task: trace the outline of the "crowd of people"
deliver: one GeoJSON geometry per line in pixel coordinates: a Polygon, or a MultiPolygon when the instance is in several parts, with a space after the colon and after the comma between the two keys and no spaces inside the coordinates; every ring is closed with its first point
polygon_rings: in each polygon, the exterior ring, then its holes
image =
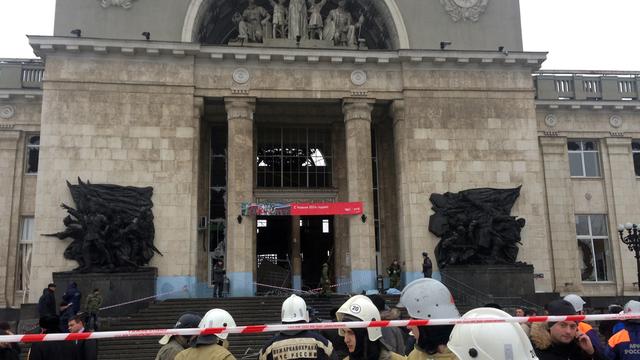
{"type": "MultiPolygon", "coordinates": [[[[602,321],[598,330],[586,323],[570,321],[525,323],[497,322],[436,326],[411,326],[405,329],[396,327],[342,328],[338,330],[294,330],[278,333],[261,348],[258,360],[329,359],[362,360],[413,360],[448,359],[473,360],[485,359],[498,360],[551,360],[562,359],[581,360],[592,359],[597,360],[640,359],[640,322],[628,321],[602,321]]],[[[387,304],[384,298],[378,295],[354,295],[331,313],[332,321],[344,322],[400,319],[403,308],[412,320],[453,319],[461,317],[449,289],[439,281],[429,278],[414,280],[404,288],[397,304],[387,304]]],[[[166,336],[159,341],[162,346],[155,360],[170,360],[233,359],[226,334],[199,336],[166,336]]],[[[236,326],[231,314],[221,309],[211,309],[202,319],[195,314],[184,314],[178,321],[176,328],[198,327],[202,328],[236,326]]],[[[283,324],[307,323],[311,321],[305,300],[297,295],[292,295],[282,303],[281,319],[283,324]]],[[[584,301],[579,295],[571,294],[547,304],[544,309],[546,315],[568,315],[585,314],[584,301]]],[[[488,304],[464,313],[463,319],[483,318],[508,319],[511,315],[499,308],[498,304],[488,304]]],[[[623,307],[611,307],[610,311],[634,314],[640,314],[640,301],[631,301],[623,307]]],[[[535,309],[516,308],[514,315],[520,317],[538,315],[535,309]]]]}
{"type": "MultiPolygon", "coordinates": [[[[361,360],[428,360],[433,359],[490,360],[555,360],[560,359],[583,360],[590,359],[597,360],[640,359],[640,320],[602,321],[597,329],[584,322],[571,321],[518,323],[514,322],[482,322],[469,324],[426,326],[349,328],[314,330],[288,330],[276,334],[259,350],[259,360],[328,359],[361,360]]],[[[421,278],[405,286],[397,302],[389,305],[381,295],[355,295],[331,312],[332,321],[344,322],[400,319],[404,310],[412,320],[458,319],[482,318],[508,319],[512,317],[495,303],[468,311],[461,317],[450,291],[443,283],[430,278],[421,278]]],[[[156,360],[235,360],[229,349],[228,335],[224,333],[193,336],[168,335],[161,338],[156,360]]],[[[27,358],[31,360],[50,359],[97,359],[97,345],[95,340],[33,343],[27,358]]],[[[210,309],[203,317],[193,313],[186,313],[179,317],[174,328],[215,328],[236,326],[233,316],[223,309],[210,309]]],[[[294,294],[282,303],[281,320],[283,324],[302,324],[314,321],[304,299],[294,294]]],[[[579,295],[572,294],[552,301],[544,307],[544,315],[585,315],[585,302],[579,295]]],[[[61,332],[60,315],[47,313],[39,319],[43,334],[61,332]]],[[[65,331],[84,332],[87,316],[80,313],[71,316],[67,321],[65,331]]],[[[631,299],[624,307],[613,305],[608,309],[610,313],[640,314],[640,302],[631,299]]],[[[18,359],[20,348],[17,344],[0,343],[0,359],[18,359]]],[[[515,308],[514,316],[520,317],[537,315],[535,309],[515,308]]],[[[70,287],[64,295],[79,301],[81,296],[70,287]]],[[[50,306],[50,293],[44,293],[41,306],[50,306]]],[[[66,310],[73,307],[73,301],[64,301],[66,310]]],[[[2,334],[10,334],[9,329],[1,328],[2,334]]]]}

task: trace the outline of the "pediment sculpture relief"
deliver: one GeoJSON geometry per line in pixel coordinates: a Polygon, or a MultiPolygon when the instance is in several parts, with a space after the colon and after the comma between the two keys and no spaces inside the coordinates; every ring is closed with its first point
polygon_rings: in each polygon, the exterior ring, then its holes
{"type": "Polygon", "coordinates": [[[461,20],[468,21],[477,22],[481,16],[486,10],[489,0],[440,0],[445,9],[455,23],[461,20]]]}
{"type": "Polygon", "coordinates": [[[360,15],[356,21],[353,16],[346,8],[346,0],[340,0],[337,7],[329,11],[327,16],[323,18],[322,12],[328,0],[289,0],[287,5],[287,0],[268,0],[272,8],[268,9],[256,4],[256,0],[249,0],[247,8],[241,13],[237,12],[233,16],[233,21],[238,29],[238,37],[228,43],[232,45],[243,45],[248,43],[269,44],[277,44],[271,40],[279,41],[277,45],[286,45],[286,40],[295,45],[307,40],[321,42],[325,45],[343,47],[356,47],[361,42],[365,42],[360,37],[360,32],[364,22],[364,15],[360,15]]]}
{"type": "Polygon", "coordinates": [[[103,8],[108,8],[113,6],[120,7],[125,8],[123,9],[128,9],[132,7],[135,0],[98,0],[100,4],[103,8]]]}

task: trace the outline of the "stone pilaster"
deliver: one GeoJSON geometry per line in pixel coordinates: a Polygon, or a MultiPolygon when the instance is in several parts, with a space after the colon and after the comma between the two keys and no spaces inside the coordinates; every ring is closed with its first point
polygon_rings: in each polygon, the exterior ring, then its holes
{"type": "Polygon", "coordinates": [[[405,115],[405,104],[404,100],[395,100],[392,104],[390,110],[390,114],[393,120],[393,125],[394,147],[397,201],[398,215],[397,213],[400,263],[404,265],[402,283],[407,284],[414,280],[423,276],[421,270],[422,258],[421,254],[424,250],[419,243],[414,246],[411,231],[411,212],[410,193],[408,181],[407,167],[409,163],[407,144],[407,133],[405,115]]]}
{"type": "Polygon", "coordinates": [[[572,193],[572,186],[569,171],[569,164],[567,148],[567,139],[563,137],[540,137],[540,144],[544,167],[547,202],[549,218],[550,239],[553,257],[554,290],[561,293],[574,292],[581,293],[583,288],[580,274],[576,232],[575,225],[574,201],[572,193]]]}
{"type": "Polygon", "coordinates": [[[253,145],[253,116],[255,108],[255,98],[225,98],[225,104],[228,122],[227,190],[227,254],[226,258],[227,274],[230,280],[230,296],[250,296],[254,294],[255,242],[255,222],[253,217],[240,217],[242,203],[253,201],[253,191],[255,160],[253,145]]]}
{"type": "Polygon", "coordinates": [[[351,288],[353,292],[370,289],[375,289],[376,274],[375,269],[375,240],[374,221],[371,141],[371,114],[373,107],[372,101],[360,99],[344,99],[343,110],[345,125],[345,137],[347,165],[348,193],[349,201],[362,201],[364,205],[365,222],[359,217],[353,216],[348,219],[349,237],[349,246],[351,270],[351,288]]]}
{"type": "Polygon", "coordinates": [[[615,279],[617,283],[619,295],[630,296],[637,296],[638,290],[634,283],[637,279],[635,258],[625,245],[620,242],[616,227],[618,223],[637,222],[637,196],[633,196],[636,192],[637,182],[633,167],[633,159],[631,151],[631,138],[604,138],[608,154],[608,161],[610,168],[610,174],[605,173],[611,189],[611,201],[609,201],[609,225],[616,275],[615,279]]]}
{"type": "Polygon", "coordinates": [[[5,307],[12,302],[13,294],[7,292],[7,288],[14,289],[6,282],[14,279],[8,276],[14,270],[9,268],[10,264],[15,265],[15,261],[8,261],[12,255],[9,251],[16,252],[15,240],[16,234],[11,232],[13,219],[17,214],[13,212],[14,196],[14,176],[22,176],[21,172],[16,173],[16,164],[20,163],[17,158],[20,133],[16,131],[2,131],[0,134],[0,161],[0,180],[0,265],[0,297],[0,308],[5,307]]]}

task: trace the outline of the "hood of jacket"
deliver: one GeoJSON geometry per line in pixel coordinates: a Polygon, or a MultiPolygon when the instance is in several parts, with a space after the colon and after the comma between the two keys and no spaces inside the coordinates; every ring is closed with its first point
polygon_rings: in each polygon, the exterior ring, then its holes
{"type": "Polygon", "coordinates": [[[540,350],[545,350],[551,347],[552,343],[551,336],[549,330],[548,323],[531,323],[530,338],[533,346],[540,350]]]}

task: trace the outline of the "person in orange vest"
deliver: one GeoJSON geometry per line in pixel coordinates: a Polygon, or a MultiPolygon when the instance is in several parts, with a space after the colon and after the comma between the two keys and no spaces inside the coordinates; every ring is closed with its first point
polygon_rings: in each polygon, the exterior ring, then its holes
{"type": "MultiPolygon", "coordinates": [[[[605,346],[602,343],[598,331],[596,330],[590,325],[584,322],[581,322],[577,325],[580,332],[587,335],[590,339],[594,347],[600,354],[604,354],[606,350],[605,346]]],[[[586,312],[584,310],[584,306],[586,303],[581,297],[575,294],[570,294],[562,298],[572,304],[578,315],[586,315],[586,312]]]]}
{"type": "MultiPolygon", "coordinates": [[[[607,357],[612,360],[640,360],[640,320],[627,320],[625,323],[625,328],[616,333],[608,340],[607,357]]],[[[640,302],[631,299],[624,307],[624,314],[640,314],[640,302]]]]}

